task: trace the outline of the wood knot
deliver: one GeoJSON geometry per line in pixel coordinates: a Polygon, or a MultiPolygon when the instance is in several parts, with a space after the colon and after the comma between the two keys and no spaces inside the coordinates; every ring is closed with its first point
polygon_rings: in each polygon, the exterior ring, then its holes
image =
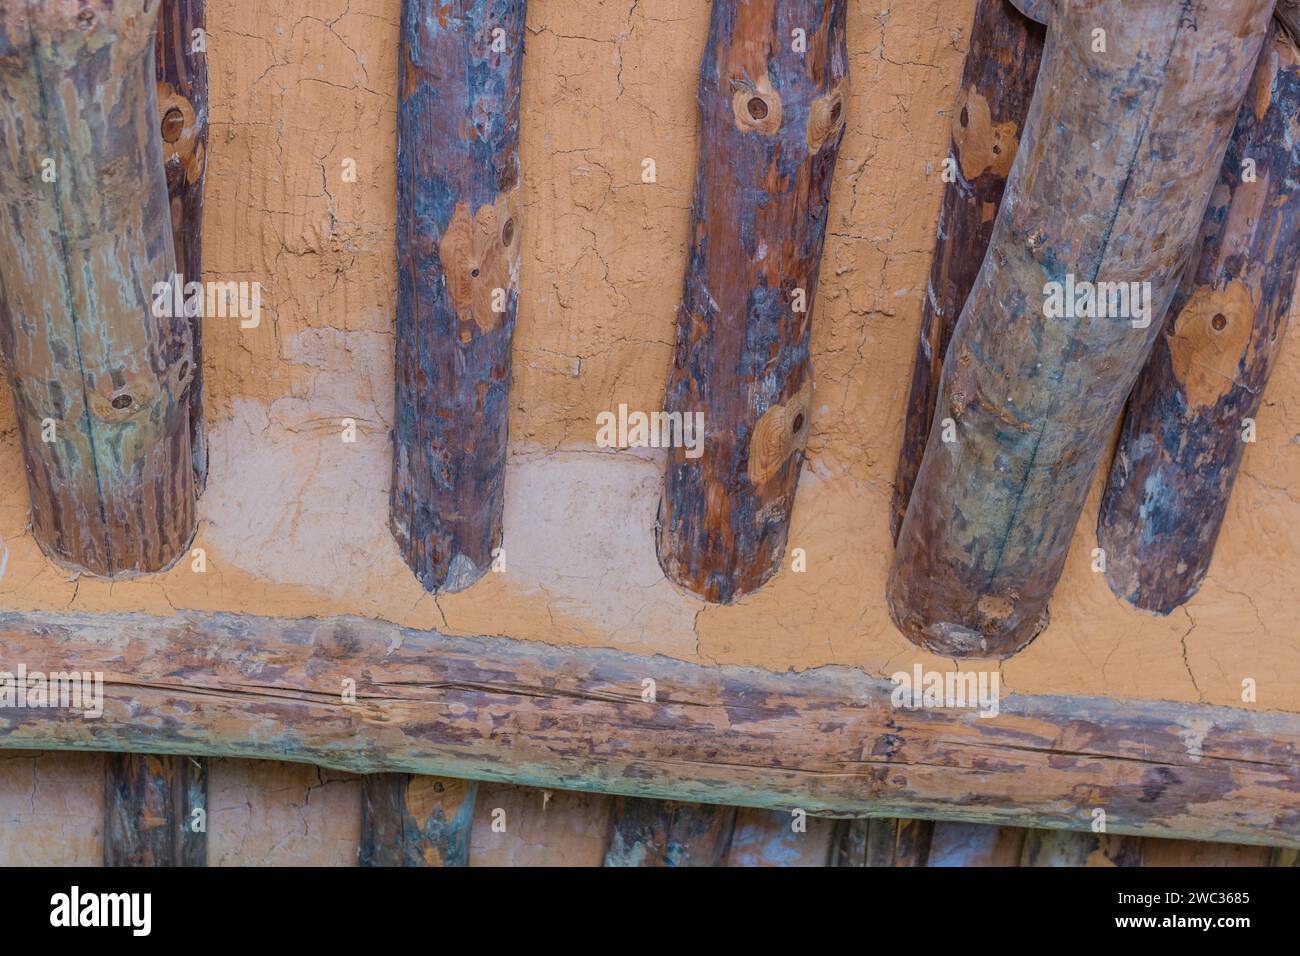
{"type": "Polygon", "coordinates": [[[1239,376],[1241,363],[1248,358],[1252,340],[1256,308],[1253,296],[1244,281],[1234,280],[1221,289],[1204,286],[1198,287],[1175,318],[1169,342],[1173,374],[1184,390],[1189,406],[1212,407],[1236,385],[1239,376]]]}
{"type": "Polygon", "coordinates": [[[165,166],[167,170],[169,189],[175,193],[183,184],[194,184],[203,176],[205,161],[205,151],[201,138],[200,124],[192,105],[188,100],[173,89],[168,82],[158,82],[157,92],[160,112],[160,125],[165,166]]]}
{"type": "Polygon", "coordinates": [[[744,81],[733,81],[732,107],[737,128],[744,132],[755,132],[763,134],[775,134],[781,127],[782,107],[780,96],[772,86],[768,77],[764,75],[755,84],[744,81]]]}
{"type": "Polygon", "coordinates": [[[777,475],[790,457],[805,447],[810,429],[812,388],[811,379],[806,379],[801,388],[784,403],[769,407],[756,424],[749,443],[747,474],[752,484],[762,484],[777,475]]]}
{"type": "Polygon", "coordinates": [[[813,102],[809,115],[807,131],[807,142],[811,153],[818,153],[827,143],[838,142],[838,138],[845,125],[845,101],[847,93],[847,81],[842,79],[829,93],[813,102]]]}
{"type": "Polygon", "coordinates": [[[959,95],[952,121],[952,139],[955,145],[963,175],[967,181],[973,181],[987,171],[1004,179],[1009,173],[1017,151],[1018,126],[1013,120],[994,125],[988,100],[972,87],[966,87],[959,95]]]}
{"type": "MultiPolygon", "coordinates": [[[[497,327],[507,310],[510,292],[517,289],[520,258],[520,206],[517,188],[499,196],[494,204],[481,206],[471,219],[467,204],[458,203],[439,244],[439,254],[451,300],[462,322],[474,324],[484,334],[497,327]]],[[[472,337],[468,326],[461,330],[460,339],[467,343],[472,337]]]]}

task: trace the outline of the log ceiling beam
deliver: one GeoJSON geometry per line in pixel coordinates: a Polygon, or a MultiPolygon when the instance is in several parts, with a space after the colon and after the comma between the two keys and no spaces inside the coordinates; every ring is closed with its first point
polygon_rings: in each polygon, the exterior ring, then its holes
{"type": "Polygon", "coordinates": [[[890,683],[852,668],[824,667],[793,674],[492,637],[460,638],[354,618],[292,620],[223,614],[186,613],[166,618],[127,614],[30,613],[0,612],[4,670],[102,672],[104,711],[97,719],[66,709],[0,706],[0,747],[218,755],[307,762],[348,771],[421,773],[647,797],[774,808],[832,816],[908,816],[1050,828],[1091,829],[1095,808],[1105,809],[1108,832],[1300,847],[1300,715],[1189,704],[1080,697],[1012,695],[1001,702],[999,715],[985,719],[966,709],[893,709],[890,683]],[[656,680],[656,703],[642,702],[642,679],[656,680]]]}

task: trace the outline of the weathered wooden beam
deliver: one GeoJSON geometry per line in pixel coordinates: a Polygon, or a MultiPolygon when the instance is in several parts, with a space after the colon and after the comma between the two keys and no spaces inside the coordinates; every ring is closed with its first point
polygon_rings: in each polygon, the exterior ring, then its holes
{"type": "Polygon", "coordinates": [[[946,179],[927,290],[922,305],[922,318],[891,505],[891,537],[897,538],[929,435],[943,361],[952,333],[985,256],[1032,97],[1044,42],[1044,28],[1017,11],[1008,0],[979,0],[971,30],[958,99],[952,112],[950,146],[945,168],[946,179]]]}
{"type": "Polygon", "coordinates": [[[84,3],[5,5],[0,11],[0,164],[0,203],[5,213],[0,235],[0,345],[13,391],[27,474],[34,537],[46,554],[61,565],[110,577],[165,569],[183,552],[195,530],[195,498],[186,393],[195,370],[186,318],[154,316],[152,288],[172,275],[174,259],[155,92],[154,29],[158,7],[155,3],[93,1],[84,3]]]}
{"type": "Polygon", "coordinates": [[[611,815],[611,834],[604,862],[605,867],[642,867],[721,866],[727,858],[737,814],[736,807],[621,797],[615,800],[611,815]]]}
{"type": "Polygon", "coordinates": [[[477,790],[476,781],[394,773],[368,775],[363,779],[361,836],[358,847],[358,859],[361,866],[397,866],[410,867],[433,866],[468,867],[471,834],[477,790]]]}
{"type": "MultiPolygon", "coordinates": [[[[1027,830],[1017,827],[1005,827],[953,822],[941,822],[935,824],[927,858],[922,863],[928,867],[965,867],[1020,866],[1027,830]]],[[[1072,836],[1072,831],[1049,831],[1066,833],[1072,836]]]]}
{"type": "Polygon", "coordinates": [[[207,769],[205,760],[181,756],[111,753],[106,755],[103,860],[105,866],[205,866],[207,859],[207,769]]]}
{"type": "Polygon", "coordinates": [[[833,843],[840,821],[799,815],[792,811],[742,808],[737,811],[725,863],[729,867],[826,867],[829,863],[833,843]]]}
{"type": "Polygon", "coordinates": [[[1160,0],[1081,0],[1052,6],[1038,85],[986,258],[948,348],[930,437],[899,537],[887,591],[891,617],[910,640],[945,656],[1005,657],[1029,643],[1047,624],[1047,604],[1064,567],[1071,537],[1114,422],[1149,352],[1192,245],[1271,16],[1273,0],[1239,0],[1195,6],[1160,0]],[[1084,297],[1102,283],[1100,300],[1084,297]]]}
{"type": "MultiPolygon", "coordinates": [[[[162,0],[156,37],[156,63],[159,125],[162,138],[176,262],[183,283],[202,282],[202,260],[201,253],[204,185],[208,131],[208,74],[206,54],[205,15],[206,0],[162,0]]],[[[198,494],[206,486],[208,459],[204,423],[202,329],[198,315],[189,317],[194,375],[188,389],[191,451],[198,494]]]]}
{"type": "Polygon", "coordinates": [[[657,547],[660,563],[669,579],[709,600],[726,603],[763,585],[778,569],[785,551],[792,507],[812,415],[812,372],[809,360],[810,325],[828,215],[830,187],[844,125],[848,76],[844,0],[715,0],[699,78],[700,138],[685,289],[678,313],[674,360],[666,388],[665,409],[691,423],[703,415],[703,450],[672,441],[659,513],[657,547]]]}
{"type": "Polygon", "coordinates": [[[1114,593],[1140,608],[1165,615],[1195,595],[1208,571],[1246,445],[1254,436],[1253,422],[1284,336],[1300,258],[1300,141],[1292,128],[1300,108],[1300,59],[1292,42],[1283,35],[1267,42],[1237,123],[1201,230],[1200,241],[1151,356],[1131,396],[1098,518],[1098,542],[1105,554],[1105,575],[1114,593]]]}
{"type": "Polygon", "coordinates": [[[1135,867],[1143,864],[1142,839],[1132,836],[1051,830],[1032,829],[1026,832],[1020,865],[1026,867],[1077,867],[1096,866],[1135,867]]]}
{"type": "Polygon", "coordinates": [[[70,709],[0,706],[0,748],[78,749],[290,759],[353,772],[406,772],[676,800],[764,807],[833,816],[907,816],[1073,829],[1090,827],[1092,807],[1103,806],[1110,831],[1300,847],[1300,715],[1164,702],[1016,695],[1001,700],[997,717],[940,708],[894,709],[894,684],[849,668],[825,667],[794,674],[731,666],[717,667],[607,650],[581,650],[502,638],[456,638],[356,618],[296,620],[188,613],[164,619],[139,615],[0,612],[0,648],[30,671],[103,673],[103,716],[91,718],[70,709]],[[642,680],[656,679],[656,703],[642,702],[642,680]]]}
{"type": "Polygon", "coordinates": [[[520,89],[526,0],[402,0],[398,98],[398,268],[395,423],[390,525],[403,557],[427,590],[457,591],[469,586],[488,570],[501,539],[512,338],[517,306],[522,212],[518,150],[520,89]]]}

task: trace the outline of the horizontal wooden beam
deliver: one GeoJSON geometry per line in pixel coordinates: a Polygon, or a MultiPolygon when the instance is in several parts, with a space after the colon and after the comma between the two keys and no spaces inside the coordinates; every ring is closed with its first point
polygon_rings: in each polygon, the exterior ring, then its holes
{"type": "Polygon", "coordinates": [[[833,816],[909,816],[1066,829],[1090,829],[1096,808],[1104,809],[1108,832],[1300,847],[1300,715],[1164,702],[1016,695],[1004,699],[995,718],[957,709],[894,709],[891,683],[850,668],[824,667],[793,674],[498,638],[459,638],[356,618],[293,620],[190,612],[172,617],[1,612],[0,670],[103,672],[103,715],[92,718],[70,709],[0,707],[0,747],[218,755],[300,761],[348,771],[421,773],[658,798],[776,808],[833,816]]]}

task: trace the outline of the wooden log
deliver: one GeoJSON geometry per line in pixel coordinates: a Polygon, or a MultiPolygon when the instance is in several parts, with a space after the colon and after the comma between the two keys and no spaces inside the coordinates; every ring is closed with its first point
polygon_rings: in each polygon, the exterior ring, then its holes
{"type": "Polygon", "coordinates": [[[470,838],[478,786],[475,781],[403,774],[369,774],[363,779],[361,836],[358,847],[359,864],[363,866],[396,866],[411,867],[432,866],[463,867],[469,864],[470,838]]]}
{"type": "Polygon", "coordinates": [[[1032,97],[1044,41],[1044,28],[1017,11],[1008,0],[979,0],[970,34],[959,95],[952,113],[948,160],[952,178],[944,190],[927,291],[923,301],[920,331],[895,478],[890,517],[892,538],[897,539],[930,430],[944,355],[969,292],[981,267],[1032,97]]]}
{"type": "Polygon", "coordinates": [[[111,753],[106,755],[103,860],[105,866],[155,867],[160,866],[205,866],[207,861],[207,769],[205,760],[180,756],[111,753]]]}
{"type": "Polygon", "coordinates": [[[880,817],[876,818],[845,820],[839,822],[832,847],[830,865],[857,867],[926,867],[936,826],[931,820],[907,819],[880,817]]]}
{"type": "Polygon", "coordinates": [[[522,212],[518,152],[520,87],[526,0],[402,0],[398,109],[398,268],[395,423],[390,525],[403,557],[427,590],[459,591],[487,572],[501,539],[512,337],[517,306],[522,212]]]}
{"type": "Polygon", "coordinates": [[[645,867],[720,866],[726,860],[736,819],[736,807],[631,798],[615,799],[611,819],[611,835],[604,862],[605,867],[645,867]]]}
{"type": "Polygon", "coordinates": [[[813,815],[919,817],[1054,828],[1086,828],[1093,805],[1106,806],[1110,832],[1300,847],[1300,715],[1166,702],[1013,695],[1001,700],[997,717],[944,708],[896,709],[891,700],[896,685],[853,668],[823,667],[795,673],[699,664],[599,649],[582,650],[493,637],[456,638],[352,617],[298,620],[190,613],[160,619],[142,615],[0,612],[0,648],[30,670],[103,673],[103,713],[89,720],[77,709],[7,705],[0,681],[0,749],[70,749],[257,757],[306,762],[357,773],[406,772],[666,799],[785,809],[800,806],[813,815]],[[651,674],[657,682],[656,702],[642,702],[642,681],[651,674]]]}
{"type": "Polygon", "coordinates": [[[1048,601],[1064,567],[1073,531],[1113,424],[1149,352],[1188,256],[1268,26],[1272,0],[1238,0],[1195,7],[1161,0],[1082,0],[1051,6],[1041,74],[989,250],[948,349],[930,438],[900,534],[888,588],[890,614],[908,639],[946,657],[1005,657],[1019,650],[1046,626],[1048,601]],[[1092,308],[1085,296],[1100,284],[1102,306],[1092,308]]]}
{"type": "Polygon", "coordinates": [[[1273,854],[1267,847],[1185,840],[1155,839],[1146,839],[1142,841],[1143,865],[1147,867],[1264,867],[1270,865],[1273,854]]]}
{"type": "Polygon", "coordinates": [[[116,577],[166,568],[184,552],[195,530],[195,489],[190,446],[188,389],[195,369],[187,320],[153,315],[153,284],[167,281],[175,266],[156,102],[153,34],[158,7],[150,1],[5,5],[0,14],[0,160],[0,199],[5,221],[0,231],[0,344],[14,398],[27,475],[34,537],[46,555],[61,566],[116,577]]]}
{"type": "Polygon", "coordinates": [[[800,830],[798,817],[790,811],[742,808],[737,811],[729,849],[725,860],[727,867],[827,867],[838,821],[809,817],[803,819],[800,830]]]}
{"type": "Polygon", "coordinates": [[[666,411],[690,423],[703,415],[704,447],[693,452],[680,441],[670,451],[658,518],[657,549],[661,567],[671,580],[710,601],[727,603],[763,585],[778,569],[784,554],[792,506],[812,416],[812,374],[809,360],[810,326],[827,220],[830,186],[844,126],[848,72],[845,32],[845,0],[715,0],[697,89],[701,121],[689,258],[665,400],[666,411]]]}
{"type": "Polygon", "coordinates": [[[1017,827],[998,827],[979,824],[940,822],[935,824],[929,854],[924,864],[928,867],[969,867],[1016,866],[1020,865],[1027,830],[1017,827]]]}
{"type": "MultiPolygon", "coordinates": [[[[156,37],[156,64],[159,125],[162,138],[176,262],[184,283],[203,281],[201,252],[204,186],[208,132],[208,73],[206,55],[205,16],[206,0],[162,0],[156,37]]],[[[192,342],[193,378],[188,389],[191,449],[197,492],[201,494],[207,482],[208,456],[204,427],[202,335],[199,316],[190,316],[189,321],[192,342]]]]}
{"type": "Polygon", "coordinates": [[[1105,575],[1114,593],[1140,608],[1165,615],[1192,597],[1206,577],[1253,422],[1283,340],[1300,258],[1300,142],[1291,129],[1300,106],[1300,57],[1291,41],[1282,35],[1266,45],[1238,120],[1200,234],[1199,246],[1177,292],[1162,334],[1132,394],[1098,518],[1098,542],[1105,554],[1105,575]]]}
{"type": "Polygon", "coordinates": [[[1026,867],[1087,867],[1092,866],[1137,867],[1143,865],[1143,849],[1141,839],[1136,837],[1060,830],[1031,829],[1026,832],[1020,865],[1026,867]]]}

